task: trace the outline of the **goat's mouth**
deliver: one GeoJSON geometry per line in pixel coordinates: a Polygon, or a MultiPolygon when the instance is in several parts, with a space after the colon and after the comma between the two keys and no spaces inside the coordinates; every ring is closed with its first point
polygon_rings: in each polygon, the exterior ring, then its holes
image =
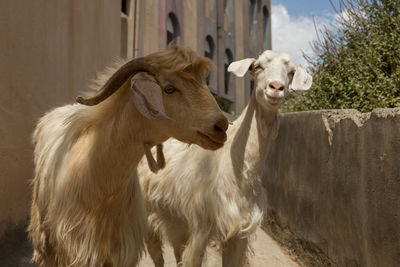
{"type": "Polygon", "coordinates": [[[284,97],[275,96],[271,96],[267,94],[266,95],[266,96],[268,103],[274,106],[280,104],[282,102],[283,98],[284,97]]]}
{"type": "Polygon", "coordinates": [[[211,135],[209,135],[198,130],[197,129],[197,133],[200,137],[200,140],[198,144],[205,149],[214,150],[221,148],[224,144],[227,138],[226,134],[225,132],[223,136],[222,134],[222,139],[220,138],[215,137],[211,135]]]}

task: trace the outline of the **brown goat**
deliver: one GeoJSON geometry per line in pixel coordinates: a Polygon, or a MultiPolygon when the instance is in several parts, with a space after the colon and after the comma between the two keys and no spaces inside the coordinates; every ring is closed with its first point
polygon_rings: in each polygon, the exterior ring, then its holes
{"type": "MultiPolygon", "coordinates": [[[[54,109],[41,118],[33,135],[35,171],[33,197],[31,211],[31,219],[28,231],[34,246],[33,261],[40,266],[114,266],[118,267],[135,266],[143,253],[146,233],[146,212],[137,177],[136,167],[141,158],[150,147],[158,144],[159,162],[148,162],[154,171],[164,166],[161,143],[171,136],[190,144],[198,144],[204,148],[214,150],[220,148],[225,143],[228,123],[209,91],[205,82],[211,63],[208,59],[198,56],[191,50],[173,45],[168,50],[152,54],[140,59],[135,59],[119,68],[106,82],[98,94],[91,98],[77,98],[78,104],[68,105],[54,109]]],[[[97,80],[98,85],[103,83],[97,80]]]]}

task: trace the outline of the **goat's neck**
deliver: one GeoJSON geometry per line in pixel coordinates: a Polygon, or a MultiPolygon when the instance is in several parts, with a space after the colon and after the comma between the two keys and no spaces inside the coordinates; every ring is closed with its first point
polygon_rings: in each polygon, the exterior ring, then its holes
{"type": "Polygon", "coordinates": [[[162,141],[155,133],[154,129],[151,129],[151,123],[138,112],[129,95],[130,92],[121,88],[121,92],[118,92],[104,102],[96,109],[92,109],[92,117],[88,131],[89,139],[91,143],[92,150],[88,152],[90,160],[88,163],[88,170],[96,170],[95,173],[101,174],[96,177],[91,173],[87,175],[89,179],[94,177],[97,183],[101,184],[102,182],[108,186],[107,191],[115,191],[112,187],[120,188],[122,183],[127,183],[144,153],[144,143],[151,141],[156,143],[162,141]]]}
{"type": "Polygon", "coordinates": [[[267,149],[267,145],[271,132],[269,127],[275,123],[277,111],[272,111],[264,110],[257,102],[254,94],[253,93],[250,103],[239,118],[234,123],[236,127],[232,143],[231,154],[236,173],[235,177],[240,177],[248,172],[255,173],[259,173],[263,165],[266,155],[267,149]],[[263,122],[267,127],[267,131],[266,136],[263,135],[261,127],[263,122]]]}

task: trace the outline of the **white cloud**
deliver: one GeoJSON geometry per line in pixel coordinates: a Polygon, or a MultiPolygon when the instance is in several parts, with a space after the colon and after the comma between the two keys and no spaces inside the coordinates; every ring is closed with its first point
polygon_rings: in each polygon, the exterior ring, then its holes
{"type": "MultiPolygon", "coordinates": [[[[272,5],[272,18],[271,16],[272,23],[272,46],[273,50],[285,52],[291,55],[292,58],[295,63],[300,64],[304,67],[306,67],[307,63],[302,55],[302,51],[311,56],[312,54],[312,50],[310,44],[313,41],[317,39],[317,35],[312,17],[292,17],[288,12],[285,6],[281,5],[272,5]]],[[[331,28],[335,19],[335,14],[326,14],[321,16],[314,16],[318,31],[324,28],[324,26],[331,28]]]]}

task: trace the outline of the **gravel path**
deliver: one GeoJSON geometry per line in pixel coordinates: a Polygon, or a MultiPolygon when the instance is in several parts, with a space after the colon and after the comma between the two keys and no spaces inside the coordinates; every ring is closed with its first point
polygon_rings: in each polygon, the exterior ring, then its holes
{"type": "MultiPolygon", "coordinates": [[[[253,240],[254,256],[251,260],[251,267],[278,267],[299,267],[299,265],[292,260],[287,255],[279,245],[270,237],[264,232],[259,228],[256,233],[256,240],[253,240]]],[[[206,258],[203,264],[203,267],[217,267],[222,266],[221,261],[221,257],[218,252],[214,249],[209,247],[207,250],[206,258]]],[[[169,245],[164,250],[165,267],[175,267],[176,265],[175,260],[172,249],[169,245]]],[[[149,255],[144,259],[140,262],[139,267],[150,267],[154,266],[149,255]]]]}

